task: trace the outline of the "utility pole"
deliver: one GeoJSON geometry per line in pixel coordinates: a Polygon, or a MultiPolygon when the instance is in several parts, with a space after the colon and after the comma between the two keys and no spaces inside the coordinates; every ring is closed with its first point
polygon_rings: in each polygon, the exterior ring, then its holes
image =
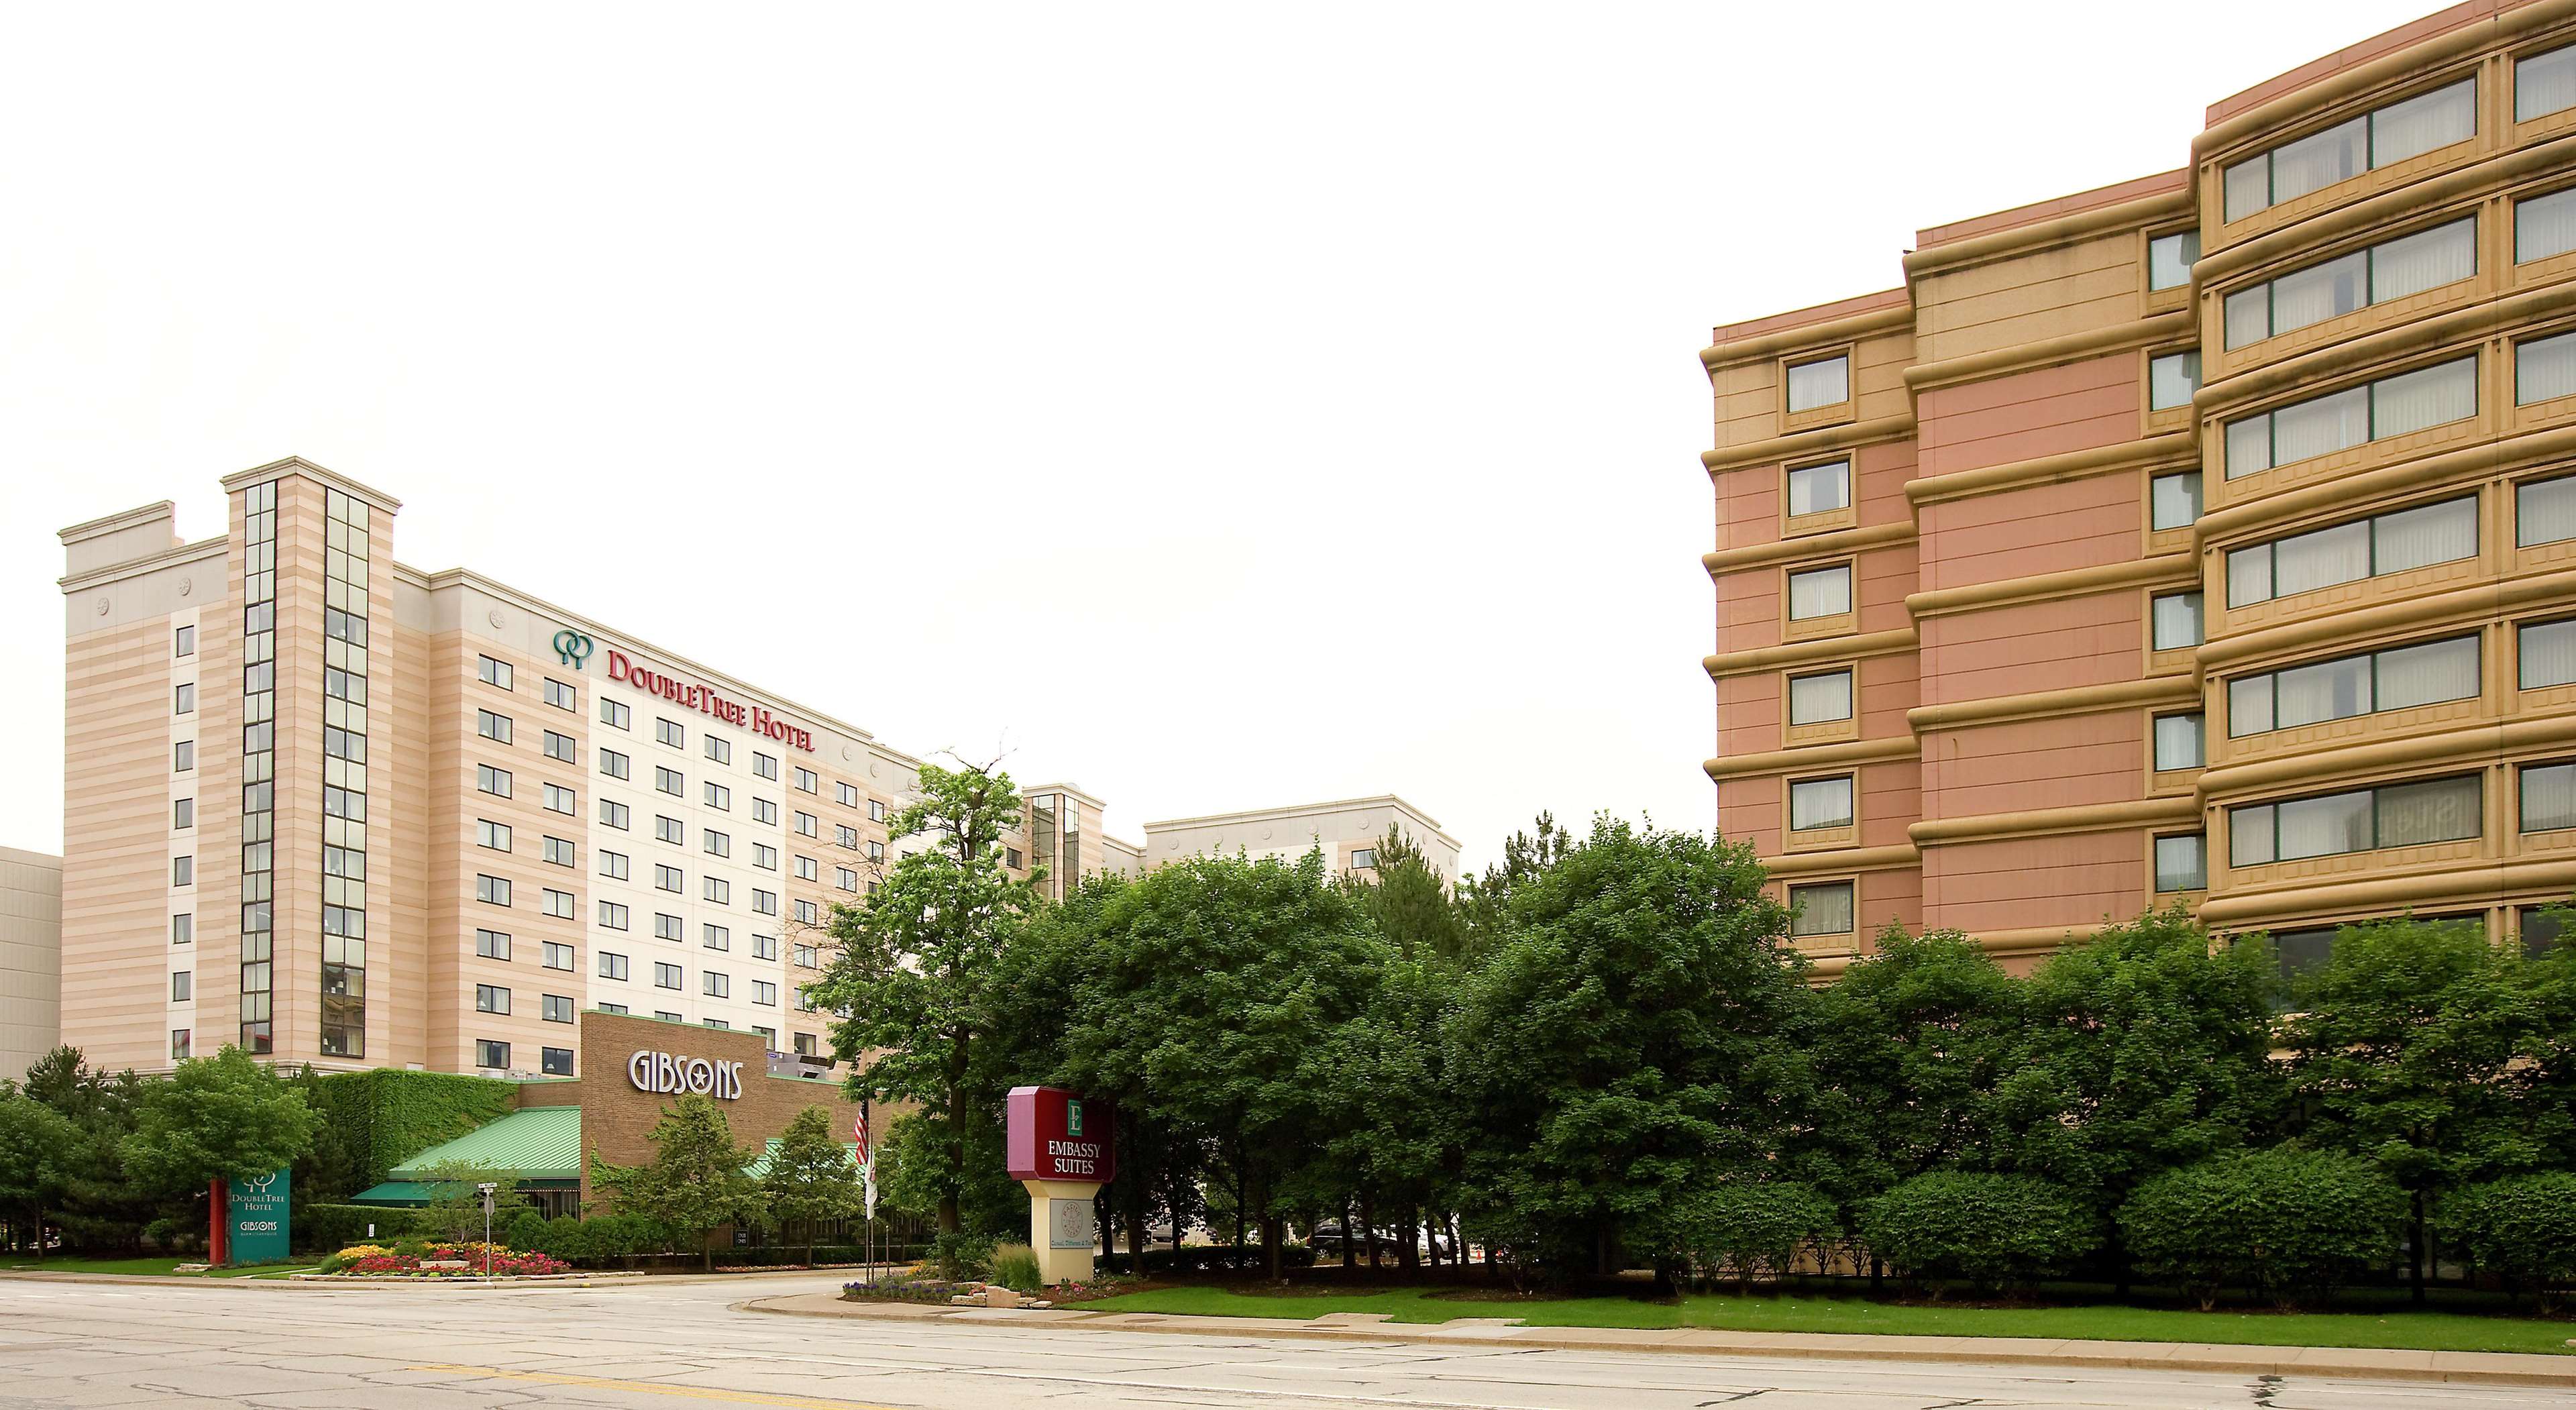
{"type": "Polygon", "coordinates": [[[477,1187],[481,1197],[484,1220],[484,1277],[489,1278],[492,1274],[492,1222],[497,1184],[493,1182],[480,1182],[477,1187]]]}

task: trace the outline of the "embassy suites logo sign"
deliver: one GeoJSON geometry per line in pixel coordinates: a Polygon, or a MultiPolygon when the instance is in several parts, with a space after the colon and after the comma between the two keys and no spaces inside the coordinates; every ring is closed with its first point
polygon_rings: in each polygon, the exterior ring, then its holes
{"type": "Polygon", "coordinates": [[[812,731],[771,713],[764,707],[735,701],[702,684],[689,683],[635,663],[617,649],[607,651],[607,677],[612,681],[625,683],[650,694],[809,753],[814,749],[812,731]]]}

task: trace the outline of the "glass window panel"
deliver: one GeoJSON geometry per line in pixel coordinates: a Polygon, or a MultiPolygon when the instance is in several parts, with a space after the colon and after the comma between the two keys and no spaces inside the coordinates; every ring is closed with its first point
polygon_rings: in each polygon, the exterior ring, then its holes
{"type": "Polygon", "coordinates": [[[1792,366],[1788,371],[1788,409],[1793,413],[1844,402],[1850,399],[1847,357],[1835,357],[1792,366]]]}
{"type": "Polygon", "coordinates": [[[2576,620],[2523,626],[2518,633],[2519,683],[2522,689],[2533,689],[2576,683],[2576,620]]]}
{"type": "Polygon", "coordinates": [[[2275,728],[2288,728],[2369,713],[2373,709],[2371,657],[2360,656],[2322,662],[2281,671],[2275,674],[2275,728]]]}
{"type": "Polygon", "coordinates": [[[2200,472],[2196,471],[2154,477],[2151,482],[2151,527],[2157,530],[2185,527],[2195,522],[2201,514],[2202,480],[2200,472]]]}
{"type": "Polygon", "coordinates": [[[2523,122],[2576,106],[2576,46],[2520,59],[2516,62],[2514,80],[2516,122],[2523,122]]]}
{"type": "Polygon", "coordinates": [[[2465,637],[2379,652],[2375,660],[2374,709],[2384,711],[2475,697],[2480,693],[2480,651],[2477,637],[2465,637]]]}
{"type": "Polygon", "coordinates": [[[2529,262],[2576,250],[2576,188],[2519,202],[2515,209],[2515,259],[2517,263],[2529,262]]]}
{"type": "Polygon", "coordinates": [[[2369,850],[2372,844],[2373,826],[2372,794],[2368,789],[2354,792],[2290,801],[2276,805],[2279,858],[2289,860],[2369,850]]]}
{"type": "Polygon", "coordinates": [[[2258,545],[2230,552],[2227,558],[2227,599],[2229,607],[2239,607],[2268,600],[2275,595],[2273,584],[2273,545],[2258,545]]]}
{"type": "Polygon", "coordinates": [[[2384,848],[2478,837],[2480,833],[2480,787],[2475,776],[2385,787],[2377,790],[2378,824],[2377,845],[2384,848]]]}
{"type": "Polygon", "coordinates": [[[2159,651],[2199,645],[2202,639],[2202,593],[2193,592],[2156,597],[2152,605],[2152,649],[2159,651]]]}
{"type": "Polygon", "coordinates": [[[2268,338],[2271,334],[2271,285],[2265,282],[2231,294],[2224,301],[2225,346],[2231,350],[2268,338]]]}
{"type": "Polygon", "coordinates": [[[2516,528],[2518,546],[2528,546],[2576,538],[2576,476],[2551,480],[2522,483],[2516,489],[2516,528]]]}
{"type": "Polygon", "coordinates": [[[1832,511],[1848,507],[1850,503],[1850,465],[1847,460],[1796,468],[1788,471],[1789,514],[1793,516],[1832,511]]]}
{"type": "Polygon", "coordinates": [[[2201,767],[2204,763],[2204,717],[2197,714],[2160,716],[2155,719],[2153,741],[2154,768],[2158,771],[2201,767]]]}
{"type": "Polygon", "coordinates": [[[2367,301],[2369,259],[2362,251],[2281,277],[2272,282],[2270,328],[2274,334],[2282,333],[2356,311],[2367,301]]]}
{"type": "Polygon", "coordinates": [[[1855,928],[1855,888],[1853,882],[1792,886],[1789,891],[1790,904],[1797,913],[1792,926],[1792,935],[1798,937],[1852,934],[1855,928]]]}
{"type": "Polygon", "coordinates": [[[1851,825],[1853,818],[1853,779],[1849,776],[1807,780],[1792,783],[1791,791],[1791,829],[1799,831],[1851,825]]]}
{"type": "Polygon", "coordinates": [[[1790,682],[1790,721],[1794,726],[1852,719],[1852,672],[1839,671],[1793,678],[1790,682]]]}
{"type": "Polygon", "coordinates": [[[2476,554],[2477,511],[2475,498],[2462,498],[2380,516],[2370,522],[2373,541],[2372,571],[2383,574],[2471,557],[2476,554]]]}
{"type": "Polygon", "coordinates": [[[2368,299],[2374,303],[2396,299],[2470,278],[2476,273],[2476,220],[2472,217],[2375,246],[2369,253],[2368,299]]]}
{"type": "Polygon", "coordinates": [[[2271,170],[2269,204],[2278,204],[2355,177],[2368,168],[2369,135],[2367,118],[2356,118],[2308,137],[2279,147],[2270,152],[2271,170]]]}
{"type": "Polygon", "coordinates": [[[2576,764],[2524,767],[2520,772],[2521,798],[2521,829],[2526,832],[2576,828],[2576,764]]]}
{"type": "Polygon", "coordinates": [[[2271,415],[2263,414],[2227,423],[2226,435],[2225,476],[2231,480],[2272,467],[2271,415]]]}
{"type": "Polygon", "coordinates": [[[2272,463],[2285,465],[2366,442],[2370,435],[2370,388],[2360,387],[2282,408],[2272,412],[2272,463]]]}
{"type": "Polygon", "coordinates": [[[2372,386],[2370,436],[2389,437],[2467,418],[2476,414],[2476,361],[2474,356],[2381,380],[2372,386]]]}
{"type": "Polygon", "coordinates": [[[2526,405],[2576,394],[2576,333],[2517,344],[2516,353],[2516,404],[2526,405]]]}
{"type": "Polygon", "coordinates": [[[2372,533],[2371,522],[2366,520],[2283,539],[2273,546],[2273,596],[2283,597],[2362,579],[2370,575],[2372,533]]]}
{"type": "Polygon", "coordinates": [[[2227,167],[2224,178],[2225,220],[2236,221],[2270,206],[2270,162],[2267,154],[2227,167]]]}
{"type": "Polygon", "coordinates": [[[2200,232],[2193,230],[2157,237],[2149,242],[2149,287],[2151,291],[2186,286],[2191,282],[2191,266],[2199,257],[2200,232]]]}
{"type": "Polygon", "coordinates": [[[1851,611],[1851,570],[1847,565],[1792,573],[1788,578],[1790,600],[1789,613],[1792,620],[1839,615],[1851,611]]]}
{"type": "Polygon", "coordinates": [[[2229,728],[2231,737],[2240,737],[2267,732],[2273,729],[2273,677],[2267,673],[2230,681],[2228,700],[2229,728]]]}
{"type": "Polygon", "coordinates": [[[2200,356],[2196,350],[2153,358],[2150,363],[2149,393],[2150,409],[2159,410],[2189,406],[2198,387],[2200,376],[2200,356]]]}
{"type": "Polygon", "coordinates": [[[2206,888],[2206,841],[2203,834],[2193,834],[2157,837],[2154,846],[2155,886],[2159,893],[2201,890],[2206,888]]]}
{"type": "Polygon", "coordinates": [[[2275,860],[2275,810],[2271,804],[2232,808],[2229,813],[2230,865],[2240,867],[2265,864],[2275,860]]]}
{"type": "Polygon", "coordinates": [[[2474,80],[2463,80],[2446,87],[2381,109],[2370,115],[2369,162],[2372,167],[2386,166],[2471,139],[2476,129],[2474,80]]]}

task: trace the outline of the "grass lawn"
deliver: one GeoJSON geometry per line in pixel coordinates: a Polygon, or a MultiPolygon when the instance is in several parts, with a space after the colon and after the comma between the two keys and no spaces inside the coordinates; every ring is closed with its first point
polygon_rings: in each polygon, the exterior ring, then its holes
{"type": "Polygon", "coordinates": [[[15,1259],[6,1265],[9,1271],[25,1271],[123,1275],[234,1278],[274,1278],[293,1273],[313,1271],[314,1265],[295,1263],[224,1269],[208,1273],[177,1273],[176,1266],[181,1260],[163,1257],[105,1258],[73,1256],[59,1256],[40,1261],[24,1258],[15,1259]]]}
{"type": "Polygon", "coordinates": [[[1613,1296],[1523,1301],[1472,1301],[1437,1297],[1434,1289],[1406,1288],[1370,1293],[1264,1295],[1211,1287],[1173,1287],[1119,1295],[1079,1305],[1088,1310],[1304,1318],[1335,1312],[1383,1312],[1399,1323],[1437,1323],[1463,1317],[1516,1317],[1533,1326],[1654,1328],[1704,1327],[1724,1330],[2016,1337],[2576,1354],[2565,1342],[2576,1333],[2576,1323],[2459,1312],[2397,1310],[2284,1314],[2265,1311],[2198,1311],[2106,1305],[2007,1308],[1907,1305],[1855,1297],[1694,1294],[1673,1305],[1613,1296]]]}

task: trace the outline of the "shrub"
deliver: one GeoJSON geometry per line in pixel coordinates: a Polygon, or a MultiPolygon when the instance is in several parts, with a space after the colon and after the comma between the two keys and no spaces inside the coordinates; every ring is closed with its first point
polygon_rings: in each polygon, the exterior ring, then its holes
{"type": "Polygon", "coordinates": [[[989,1279],[1022,1294],[1035,1294],[1042,1287],[1041,1272],[1034,1250],[1027,1244],[1008,1244],[995,1247],[991,1256],[989,1279]]]}
{"type": "Polygon", "coordinates": [[[423,1232],[419,1211],[406,1208],[314,1203],[295,1210],[292,1221],[293,1243],[308,1250],[335,1249],[370,1239],[369,1226],[374,1226],[373,1240],[386,1243],[423,1232]]]}
{"type": "Polygon", "coordinates": [[[2557,1172],[2513,1177],[2470,1186],[2444,1199],[2439,1215],[2442,1234],[2465,1247],[2476,1264],[2503,1275],[2509,1286],[2533,1290],[2545,1311],[2555,1312],[2562,1298],[2550,1285],[2576,1282],[2576,1173],[2557,1172]]]}
{"type": "Polygon", "coordinates": [[[551,1222],[537,1209],[523,1208],[511,1213],[496,1232],[502,1242],[519,1249],[542,1250],[546,1226],[551,1222]]]}
{"type": "Polygon", "coordinates": [[[1873,1253],[1913,1280],[1959,1276],[1982,1290],[2067,1267],[2099,1243],[2099,1229],[2061,1187],[2036,1177],[1938,1170],[1913,1177],[1861,1206],[1859,1231],[1873,1253]]]}
{"type": "Polygon", "coordinates": [[[2319,1294],[2396,1249],[2408,1207],[2405,1194],[2369,1162],[2338,1154],[2276,1147],[2232,1153],[2151,1178],[2133,1194],[2116,1215],[2128,1249],[2142,1271],[2178,1281],[2208,1310],[2221,1287],[2237,1283],[2286,1305],[2302,1294],[2319,1294]]]}
{"type": "Polygon", "coordinates": [[[960,1232],[942,1232],[934,1241],[928,1260],[939,1279],[952,1280],[979,1279],[985,1277],[990,1268],[994,1252],[994,1241],[991,1236],[960,1232]]]}
{"type": "Polygon", "coordinates": [[[1731,1269],[1740,1283],[1761,1276],[1783,1277],[1808,1245],[1835,1236],[1833,1203],[1812,1187],[1794,1182],[1725,1183],[1692,1194],[1673,1215],[1676,1252],[1709,1277],[1721,1269],[1731,1269]]]}

